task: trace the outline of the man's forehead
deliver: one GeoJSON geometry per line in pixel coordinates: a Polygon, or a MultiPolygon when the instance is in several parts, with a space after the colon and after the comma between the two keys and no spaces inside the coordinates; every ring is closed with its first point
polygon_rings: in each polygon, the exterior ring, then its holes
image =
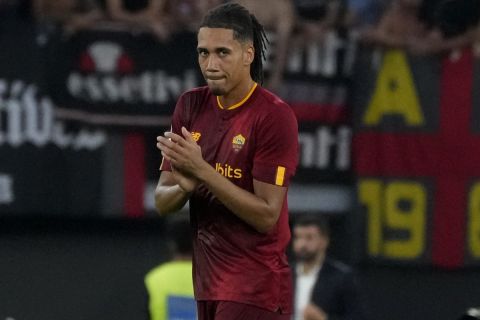
{"type": "Polygon", "coordinates": [[[246,43],[243,43],[237,39],[234,38],[234,33],[233,29],[223,28],[215,28],[203,27],[199,29],[197,36],[198,44],[199,47],[217,47],[215,48],[224,47],[229,47],[238,45],[242,46],[246,43]]]}
{"type": "Polygon", "coordinates": [[[311,225],[296,225],[294,228],[294,232],[296,233],[313,234],[313,233],[322,235],[322,232],[318,226],[313,224],[311,225]]]}
{"type": "Polygon", "coordinates": [[[199,29],[198,36],[198,40],[209,40],[213,39],[227,41],[234,41],[234,33],[233,29],[221,28],[215,28],[203,27],[199,29]]]}

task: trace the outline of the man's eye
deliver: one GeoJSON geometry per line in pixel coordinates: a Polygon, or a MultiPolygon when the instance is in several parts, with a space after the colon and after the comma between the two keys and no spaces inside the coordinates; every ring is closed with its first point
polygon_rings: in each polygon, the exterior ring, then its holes
{"type": "Polygon", "coordinates": [[[225,50],[221,50],[219,53],[220,56],[226,56],[228,53],[229,52],[225,50]]]}
{"type": "Polygon", "coordinates": [[[205,57],[209,54],[205,51],[200,51],[198,52],[199,56],[204,57],[205,57]]]}

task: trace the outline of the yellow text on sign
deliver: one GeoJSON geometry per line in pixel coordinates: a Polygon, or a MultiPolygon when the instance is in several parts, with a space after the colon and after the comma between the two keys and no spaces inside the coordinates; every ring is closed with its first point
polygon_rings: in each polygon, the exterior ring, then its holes
{"type": "Polygon", "coordinates": [[[476,182],[471,188],[469,198],[468,222],[467,227],[467,244],[470,255],[474,258],[480,258],[480,183],[476,182]]]}
{"type": "Polygon", "coordinates": [[[401,50],[393,49],[385,52],[383,58],[383,63],[378,74],[375,88],[370,102],[363,117],[363,123],[370,126],[380,124],[384,117],[393,115],[400,116],[407,126],[421,126],[425,124],[424,118],[416,89],[414,80],[405,53],[401,50]]]}
{"type": "Polygon", "coordinates": [[[358,188],[360,202],[366,208],[367,242],[367,251],[370,256],[397,259],[409,260],[418,258],[424,253],[426,245],[427,201],[427,193],[423,185],[417,182],[407,181],[391,181],[386,183],[377,179],[365,179],[360,181],[358,188]],[[396,233],[401,233],[405,235],[401,237],[390,236],[396,233]]]}

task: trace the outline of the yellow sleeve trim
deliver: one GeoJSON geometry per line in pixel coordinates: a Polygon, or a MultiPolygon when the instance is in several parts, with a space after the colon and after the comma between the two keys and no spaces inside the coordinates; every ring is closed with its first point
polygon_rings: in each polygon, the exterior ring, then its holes
{"type": "Polygon", "coordinates": [[[275,184],[279,186],[283,186],[285,174],[285,167],[281,166],[278,166],[277,168],[276,179],[275,184]]]}

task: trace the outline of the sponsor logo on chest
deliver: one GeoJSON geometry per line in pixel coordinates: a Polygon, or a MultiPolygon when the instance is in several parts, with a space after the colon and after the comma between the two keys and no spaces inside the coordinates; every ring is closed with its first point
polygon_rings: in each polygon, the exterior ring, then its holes
{"type": "Polygon", "coordinates": [[[216,162],[215,166],[215,170],[225,177],[230,178],[239,179],[243,177],[242,170],[239,168],[235,168],[228,164],[224,164],[216,162]]]}
{"type": "MultiPolygon", "coordinates": [[[[215,170],[225,177],[233,179],[242,179],[243,175],[242,169],[234,167],[227,163],[221,163],[217,162],[215,165],[215,170]]],[[[232,147],[235,152],[239,152],[243,147],[245,145],[246,139],[242,134],[238,134],[233,137],[232,142],[232,147]]],[[[193,131],[191,133],[194,140],[197,142],[201,139],[202,133],[193,131]]]]}

